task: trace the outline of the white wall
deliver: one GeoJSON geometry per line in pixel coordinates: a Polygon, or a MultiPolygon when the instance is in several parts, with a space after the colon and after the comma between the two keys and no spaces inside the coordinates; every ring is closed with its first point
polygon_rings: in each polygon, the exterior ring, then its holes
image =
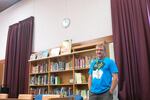
{"type": "Polygon", "coordinates": [[[0,59],[4,59],[5,58],[5,54],[6,42],[7,38],[8,26],[13,24],[28,17],[33,16],[35,17],[35,26],[33,46],[33,51],[39,51],[55,47],[60,45],[63,40],[68,39],[72,39],[74,43],[77,42],[94,39],[97,38],[104,36],[112,35],[111,18],[111,13],[110,0],[22,0],[22,1],[18,3],[6,10],[0,13],[0,59]],[[66,17],[67,17],[71,19],[71,26],[66,29],[63,28],[61,24],[62,20],[66,17]]]}

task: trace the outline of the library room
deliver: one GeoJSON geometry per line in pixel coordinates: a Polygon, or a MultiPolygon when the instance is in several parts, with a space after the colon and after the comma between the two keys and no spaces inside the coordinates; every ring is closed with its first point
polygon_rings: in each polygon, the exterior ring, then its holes
{"type": "Polygon", "coordinates": [[[150,100],[150,62],[150,6],[150,0],[0,0],[0,76],[0,100],[150,100]]]}

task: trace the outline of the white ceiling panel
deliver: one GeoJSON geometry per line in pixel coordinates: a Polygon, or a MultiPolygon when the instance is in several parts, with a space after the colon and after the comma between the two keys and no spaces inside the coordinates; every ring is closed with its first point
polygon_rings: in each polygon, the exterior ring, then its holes
{"type": "Polygon", "coordinates": [[[22,1],[20,0],[0,0],[0,12],[1,12],[8,8],[19,1],[22,1]]]}

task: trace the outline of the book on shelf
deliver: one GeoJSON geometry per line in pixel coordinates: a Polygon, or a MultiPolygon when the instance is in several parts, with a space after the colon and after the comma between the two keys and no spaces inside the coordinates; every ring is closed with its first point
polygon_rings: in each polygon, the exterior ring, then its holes
{"type": "Polygon", "coordinates": [[[58,47],[56,48],[54,48],[50,50],[50,55],[51,57],[56,56],[58,56],[60,53],[60,48],[58,47]]]}
{"type": "Polygon", "coordinates": [[[55,84],[55,77],[56,76],[52,75],[50,77],[50,83],[51,85],[55,84]]]}
{"type": "Polygon", "coordinates": [[[81,76],[81,79],[82,83],[87,83],[86,77],[83,73],[81,76]]]}
{"type": "Polygon", "coordinates": [[[65,66],[66,64],[65,69],[66,70],[71,70],[72,68],[72,61],[67,61],[69,62],[66,62],[65,66]]]}
{"type": "Polygon", "coordinates": [[[61,45],[61,55],[66,54],[72,53],[71,52],[72,40],[71,39],[69,40],[64,40],[61,45]]]}
{"type": "Polygon", "coordinates": [[[55,85],[61,84],[61,81],[59,76],[55,76],[55,85]]]}
{"type": "Polygon", "coordinates": [[[82,83],[81,74],[82,73],[75,73],[75,81],[77,84],[81,84],[82,83]]]}
{"type": "Polygon", "coordinates": [[[30,55],[30,60],[34,60],[37,59],[37,53],[34,53],[30,55]]]}
{"type": "Polygon", "coordinates": [[[42,57],[42,51],[41,51],[37,53],[37,59],[41,59],[42,57]]]}
{"type": "Polygon", "coordinates": [[[76,71],[75,76],[75,83],[78,84],[87,83],[86,76],[84,74],[80,73],[77,73],[76,71]]]}
{"type": "Polygon", "coordinates": [[[75,93],[76,92],[75,94],[77,94],[75,95],[80,94],[82,96],[84,100],[86,100],[88,98],[89,94],[89,90],[83,89],[76,89],[75,93]]]}
{"type": "Polygon", "coordinates": [[[87,92],[84,88],[82,91],[81,89],[81,96],[85,99],[87,96],[87,92]]]}
{"type": "Polygon", "coordinates": [[[45,58],[49,56],[49,50],[44,50],[46,51],[42,51],[42,58],[45,58]]]}
{"type": "Polygon", "coordinates": [[[67,64],[63,61],[59,61],[58,64],[58,71],[65,70],[65,65],[67,64]]]}
{"type": "Polygon", "coordinates": [[[31,76],[30,81],[30,85],[35,85],[35,76],[31,76]]]}

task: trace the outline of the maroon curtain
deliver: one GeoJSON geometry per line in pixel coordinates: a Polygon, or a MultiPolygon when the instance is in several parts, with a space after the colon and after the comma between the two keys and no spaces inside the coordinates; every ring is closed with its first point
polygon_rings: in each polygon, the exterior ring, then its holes
{"type": "Polygon", "coordinates": [[[18,79],[19,83],[19,88],[18,92],[21,93],[27,93],[28,89],[28,80],[29,70],[28,61],[30,56],[32,52],[32,45],[33,29],[33,17],[29,18],[19,22],[19,30],[18,28],[19,36],[19,40],[17,41],[20,41],[16,43],[18,43],[17,46],[18,44],[17,52],[20,54],[18,55],[16,60],[18,61],[19,71],[19,79],[18,77],[19,81],[18,79]]]}
{"type": "Polygon", "coordinates": [[[119,67],[119,99],[122,100],[150,100],[150,49],[150,26],[148,16],[148,12],[147,8],[149,8],[150,6],[149,0],[111,0],[112,14],[113,35],[114,42],[115,54],[116,61],[119,67]]]}
{"type": "Polygon", "coordinates": [[[17,46],[18,34],[18,22],[17,24],[11,25],[9,28],[7,40],[6,52],[5,63],[5,69],[4,86],[8,87],[9,89],[9,93],[11,97],[13,96],[17,96],[16,94],[18,82],[19,81],[15,79],[18,78],[18,68],[14,67],[16,66],[15,60],[16,58],[16,52],[17,54],[16,50],[17,46]]]}
{"type": "Polygon", "coordinates": [[[30,17],[16,24],[9,27],[7,42],[6,53],[5,61],[6,59],[5,66],[5,74],[4,85],[9,88],[9,97],[16,97],[21,93],[27,93],[28,87],[28,74],[29,76],[28,70],[29,72],[28,60],[32,51],[32,46],[33,28],[34,18],[32,17],[30,17]]]}

